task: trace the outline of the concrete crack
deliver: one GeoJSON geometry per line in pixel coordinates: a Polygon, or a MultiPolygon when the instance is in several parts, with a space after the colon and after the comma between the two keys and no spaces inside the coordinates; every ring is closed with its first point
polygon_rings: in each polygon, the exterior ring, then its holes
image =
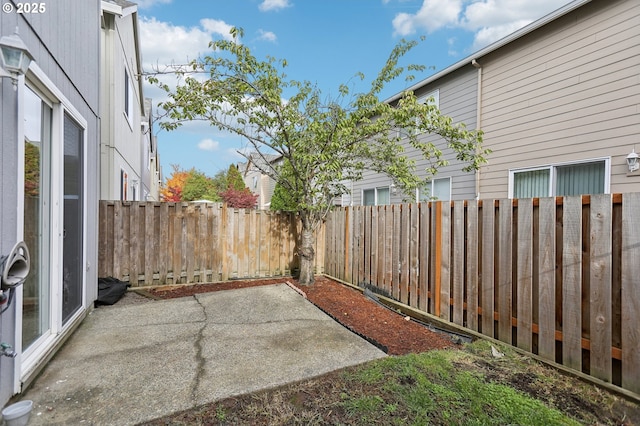
{"type": "Polygon", "coordinates": [[[203,347],[204,333],[207,323],[207,313],[205,308],[195,294],[194,299],[202,309],[204,316],[204,320],[194,342],[196,367],[194,382],[191,393],[191,397],[194,406],[198,404],[197,395],[201,378],[204,373],[205,363],[205,359],[203,355],[203,347]]]}

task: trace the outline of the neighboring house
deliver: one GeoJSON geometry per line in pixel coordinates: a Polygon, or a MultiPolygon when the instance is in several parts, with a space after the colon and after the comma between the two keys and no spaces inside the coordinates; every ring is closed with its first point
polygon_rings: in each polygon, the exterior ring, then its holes
{"type": "Polygon", "coordinates": [[[145,114],[142,119],[142,130],[140,147],[141,153],[141,201],[160,201],[160,190],[162,178],[159,155],[157,148],[157,139],[153,132],[153,118],[152,101],[149,97],[144,99],[144,108],[145,114]]]}
{"type": "MultiPolygon", "coordinates": [[[[446,147],[444,140],[440,136],[425,134],[418,136],[424,141],[433,142],[445,155],[449,162],[447,166],[441,167],[435,177],[425,187],[417,189],[416,194],[404,194],[397,190],[386,175],[369,171],[364,172],[362,181],[345,184],[351,189],[350,194],[345,194],[342,198],[342,205],[380,205],[400,203],[407,199],[424,201],[435,197],[439,200],[466,199],[474,198],[476,194],[475,174],[461,171],[465,164],[460,163],[446,147]]],[[[450,116],[455,123],[465,123],[468,129],[476,129],[477,109],[477,79],[475,67],[468,61],[455,69],[437,74],[412,88],[419,101],[435,103],[443,114],[450,116]]],[[[429,165],[428,161],[421,157],[418,151],[407,144],[404,149],[407,155],[415,158],[418,176],[424,180],[427,176],[425,170],[429,165]]],[[[395,103],[399,95],[386,101],[395,103]]]]}
{"type": "Polygon", "coordinates": [[[261,171],[266,169],[268,163],[272,165],[268,167],[277,167],[282,161],[282,156],[270,154],[261,155],[256,152],[251,154],[249,159],[245,162],[237,164],[238,169],[243,177],[245,184],[250,190],[254,194],[258,195],[257,204],[257,208],[261,210],[269,210],[272,196],[274,192],[276,183],[274,179],[261,171]]]}
{"type": "Polygon", "coordinates": [[[158,200],[159,163],[157,159],[156,141],[152,131],[151,104],[143,95],[141,60],[139,41],[137,5],[125,0],[101,0],[101,110],[101,178],[100,199],[109,200],[158,200]]]}
{"type": "Polygon", "coordinates": [[[493,49],[485,49],[474,57],[481,66],[482,103],[481,108],[481,127],[485,133],[486,146],[493,150],[488,165],[481,169],[480,193],[483,198],[527,197],[640,191],[640,172],[629,174],[626,159],[635,146],[640,149],[640,3],[636,0],[576,1],[509,37],[493,49]]]}
{"type": "MultiPolygon", "coordinates": [[[[441,169],[430,184],[431,195],[440,200],[479,198],[510,198],[640,191],[640,171],[629,172],[627,156],[640,148],[640,81],[637,76],[640,65],[640,3],[634,0],[576,0],[411,87],[419,97],[434,92],[441,111],[470,128],[481,128],[484,133],[484,147],[493,151],[478,173],[463,173],[455,162],[441,169]]],[[[351,196],[343,196],[343,205],[400,203],[406,194],[395,194],[389,178],[380,174],[366,173],[363,180],[352,184],[351,196]]],[[[425,169],[416,153],[419,172],[425,169]]],[[[450,151],[444,150],[447,158],[453,157],[450,151]]],[[[387,100],[393,103],[399,95],[387,100]]]]}
{"type": "MultiPolygon", "coordinates": [[[[0,37],[11,36],[16,29],[33,58],[26,74],[17,78],[15,83],[0,69],[0,144],[2,202],[0,208],[0,255],[7,255],[16,242],[24,240],[30,252],[30,271],[24,284],[18,286],[8,302],[0,303],[0,341],[13,347],[17,357],[0,356],[0,405],[6,404],[12,395],[19,392],[31,381],[84,317],[97,296],[97,234],[98,222],[100,109],[99,94],[100,37],[97,25],[100,19],[100,1],[57,0],[44,3],[37,14],[0,13],[0,37]]],[[[4,4],[17,6],[12,0],[4,4]]]]}

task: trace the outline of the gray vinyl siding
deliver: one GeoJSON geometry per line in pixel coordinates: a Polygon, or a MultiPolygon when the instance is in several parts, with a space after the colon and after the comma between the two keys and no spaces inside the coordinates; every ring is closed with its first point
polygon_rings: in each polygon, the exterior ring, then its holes
{"type": "MultiPolygon", "coordinates": [[[[442,113],[451,117],[455,123],[465,123],[468,129],[476,128],[477,112],[477,70],[470,65],[461,68],[433,82],[416,90],[416,96],[426,95],[437,89],[439,90],[439,105],[442,113]]],[[[436,143],[439,148],[443,150],[445,156],[451,163],[447,166],[441,168],[435,178],[452,177],[452,199],[457,200],[475,198],[475,174],[462,172],[464,165],[457,161],[452,151],[445,147],[444,141],[438,136],[425,134],[423,137],[436,143]]],[[[363,180],[352,183],[352,199],[353,205],[362,205],[362,190],[380,187],[390,187],[391,179],[383,174],[368,171],[363,174],[363,180]]],[[[422,178],[426,177],[425,169],[429,164],[418,151],[405,144],[405,154],[416,161],[416,168],[418,176],[422,178]]],[[[415,194],[403,194],[399,192],[391,197],[391,204],[401,203],[406,199],[415,197],[415,194]]]]}
{"type": "Polygon", "coordinates": [[[640,191],[640,175],[628,176],[625,158],[640,139],[640,81],[637,76],[640,65],[640,3],[634,0],[594,1],[477,60],[483,65],[483,96],[481,126],[485,134],[485,145],[492,150],[489,165],[481,169],[481,198],[500,198],[508,196],[509,169],[521,168],[607,157],[611,158],[611,192],[640,191]]]}
{"type": "MultiPolygon", "coordinates": [[[[13,34],[17,24],[19,35],[28,47],[34,58],[35,63],[53,84],[87,121],[85,155],[87,162],[87,182],[86,238],[87,284],[85,297],[88,307],[97,296],[97,247],[99,144],[99,16],[100,0],[54,0],[46,3],[46,12],[41,14],[0,13],[0,36],[13,34]]],[[[6,254],[16,241],[20,212],[15,208],[18,203],[19,164],[17,133],[17,97],[19,92],[14,91],[10,78],[2,78],[0,82],[0,156],[2,163],[0,170],[0,185],[3,203],[0,209],[0,254],[6,254]]],[[[0,372],[0,406],[4,406],[13,393],[14,367],[19,358],[2,357],[0,372]]],[[[0,330],[3,342],[13,343],[16,339],[15,308],[15,303],[0,317],[0,330]]],[[[73,330],[66,330],[63,335],[58,336],[58,345],[73,330]]]]}

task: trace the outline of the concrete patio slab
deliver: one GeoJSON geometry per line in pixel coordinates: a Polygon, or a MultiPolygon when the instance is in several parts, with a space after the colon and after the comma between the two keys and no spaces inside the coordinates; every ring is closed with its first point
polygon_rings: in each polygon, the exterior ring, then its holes
{"type": "Polygon", "coordinates": [[[30,399],[35,402],[29,425],[76,424],[109,425],[130,425],[231,396],[247,393],[313,377],[331,371],[386,356],[384,352],[342,327],[285,284],[279,284],[203,294],[186,298],[98,308],[91,313],[21,399],[30,399]]]}

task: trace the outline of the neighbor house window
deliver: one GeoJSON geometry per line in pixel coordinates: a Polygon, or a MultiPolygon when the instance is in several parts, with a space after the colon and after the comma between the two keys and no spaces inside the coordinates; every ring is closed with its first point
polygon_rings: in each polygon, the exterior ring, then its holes
{"type": "Polygon", "coordinates": [[[603,159],[583,162],[557,164],[536,168],[510,171],[510,194],[512,198],[524,198],[558,196],[565,196],[607,193],[609,189],[609,173],[610,163],[608,159],[603,159]]]}
{"type": "Polygon", "coordinates": [[[419,103],[426,103],[431,104],[439,108],[439,89],[437,89],[424,95],[419,97],[418,100],[419,103]]]}
{"type": "Polygon", "coordinates": [[[418,190],[418,201],[447,201],[451,200],[451,179],[452,178],[448,177],[433,179],[429,182],[420,190],[418,190]]]}
{"type": "MultiPolygon", "coordinates": [[[[432,105],[439,109],[439,90],[437,89],[424,95],[418,97],[418,103],[423,104],[432,105]]],[[[416,118],[416,124],[418,124],[418,118],[416,118]]],[[[420,133],[420,131],[416,129],[416,133],[420,133]]]]}
{"type": "Polygon", "coordinates": [[[128,178],[128,176],[125,171],[121,169],[120,180],[120,200],[125,201],[127,200],[128,178]]]}
{"type": "Polygon", "coordinates": [[[362,205],[386,205],[390,204],[390,194],[389,187],[380,187],[376,188],[363,190],[362,205]]]}
{"type": "Polygon", "coordinates": [[[124,73],[124,112],[131,126],[133,122],[133,88],[131,78],[125,66],[124,73]]]}

